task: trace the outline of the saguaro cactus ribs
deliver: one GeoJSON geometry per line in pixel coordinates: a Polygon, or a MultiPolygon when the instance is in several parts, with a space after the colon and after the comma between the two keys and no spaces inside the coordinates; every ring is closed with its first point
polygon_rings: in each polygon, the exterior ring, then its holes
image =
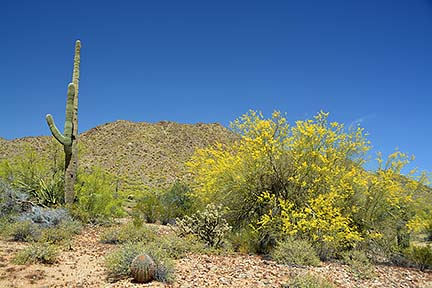
{"type": "Polygon", "coordinates": [[[64,181],[65,201],[66,204],[72,204],[75,198],[74,185],[76,180],[77,168],[78,165],[77,150],[78,120],[77,114],[78,108],[78,89],[79,81],[80,53],[81,43],[78,39],[76,42],[75,49],[73,76],[72,82],[68,86],[66,108],[66,114],[63,134],[59,131],[54,122],[53,118],[50,114],[46,115],[46,120],[53,136],[57,139],[57,141],[63,145],[65,154],[65,177],[64,181]]]}

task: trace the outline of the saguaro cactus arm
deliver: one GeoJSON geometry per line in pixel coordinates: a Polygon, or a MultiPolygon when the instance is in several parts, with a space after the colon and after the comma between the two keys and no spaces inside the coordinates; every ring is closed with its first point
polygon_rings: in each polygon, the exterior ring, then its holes
{"type": "Polygon", "coordinates": [[[64,130],[63,135],[56,126],[53,118],[51,114],[46,115],[46,120],[53,136],[64,146],[70,146],[72,143],[73,119],[74,108],[75,88],[74,84],[70,83],[68,86],[67,98],[66,109],[66,116],[64,130]]]}
{"type": "Polygon", "coordinates": [[[51,114],[47,114],[46,116],[46,120],[53,136],[63,145],[67,145],[66,143],[68,142],[68,138],[63,135],[58,129],[55,125],[53,118],[51,114]]]}

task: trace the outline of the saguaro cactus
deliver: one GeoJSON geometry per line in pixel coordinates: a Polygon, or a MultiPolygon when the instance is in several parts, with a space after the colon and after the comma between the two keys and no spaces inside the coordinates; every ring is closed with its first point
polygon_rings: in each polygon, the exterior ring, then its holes
{"type": "Polygon", "coordinates": [[[79,81],[80,53],[81,43],[78,39],[76,42],[75,49],[74,64],[72,81],[68,86],[66,108],[66,114],[63,135],[59,130],[54,123],[53,117],[49,114],[46,117],[47,122],[53,136],[63,145],[65,154],[65,171],[64,182],[65,204],[72,204],[75,198],[74,187],[76,179],[78,163],[78,156],[77,158],[78,151],[77,147],[78,125],[78,119],[77,115],[78,109],[78,91],[79,81]]]}

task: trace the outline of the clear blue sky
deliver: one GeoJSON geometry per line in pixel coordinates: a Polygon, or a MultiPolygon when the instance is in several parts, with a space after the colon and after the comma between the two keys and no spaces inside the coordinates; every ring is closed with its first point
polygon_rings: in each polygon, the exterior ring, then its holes
{"type": "Polygon", "coordinates": [[[432,0],[390,0],[218,1],[38,1],[2,0],[0,4],[0,32],[1,38],[0,90],[1,96],[0,137],[11,139],[25,136],[50,135],[44,116],[51,112],[59,126],[63,127],[67,83],[71,80],[74,42],[79,38],[83,43],[79,103],[79,128],[81,132],[98,125],[120,119],[151,122],[166,120],[184,123],[217,122],[225,125],[250,109],[262,110],[267,116],[275,109],[287,112],[290,121],[311,117],[321,109],[331,113],[331,119],[348,125],[358,122],[369,132],[374,148],[388,154],[396,148],[415,155],[417,167],[432,171],[432,110],[432,0]]]}

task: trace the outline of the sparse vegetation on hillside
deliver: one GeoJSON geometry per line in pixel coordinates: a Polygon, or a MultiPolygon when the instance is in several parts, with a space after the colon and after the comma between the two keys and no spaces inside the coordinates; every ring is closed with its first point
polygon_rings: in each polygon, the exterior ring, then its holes
{"type": "MultiPolygon", "coordinates": [[[[121,120],[99,126],[80,134],[80,167],[85,171],[95,167],[99,167],[115,176],[117,185],[124,191],[133,193],[137,190],[143,191],[148,188],[167,188],[179,180],[187,178],[187,172],[184,164],[192,155],[196,149],[211,146],[218,142],[228,144],[237,139],[236,135],[224,127],[218,124],[180,124],[172,122],[147,123],[125,121],[121,120]]],[[[51,154],[52,139],[48,135],[38,137],[29,137],[0,142],[0,160],[6,160],[22,155],[27,146],[33,148],[38,155],[49,158],[51,154]]],[[[61,153],[61,146],[57,144],[57,147],[61,153]]]]}

